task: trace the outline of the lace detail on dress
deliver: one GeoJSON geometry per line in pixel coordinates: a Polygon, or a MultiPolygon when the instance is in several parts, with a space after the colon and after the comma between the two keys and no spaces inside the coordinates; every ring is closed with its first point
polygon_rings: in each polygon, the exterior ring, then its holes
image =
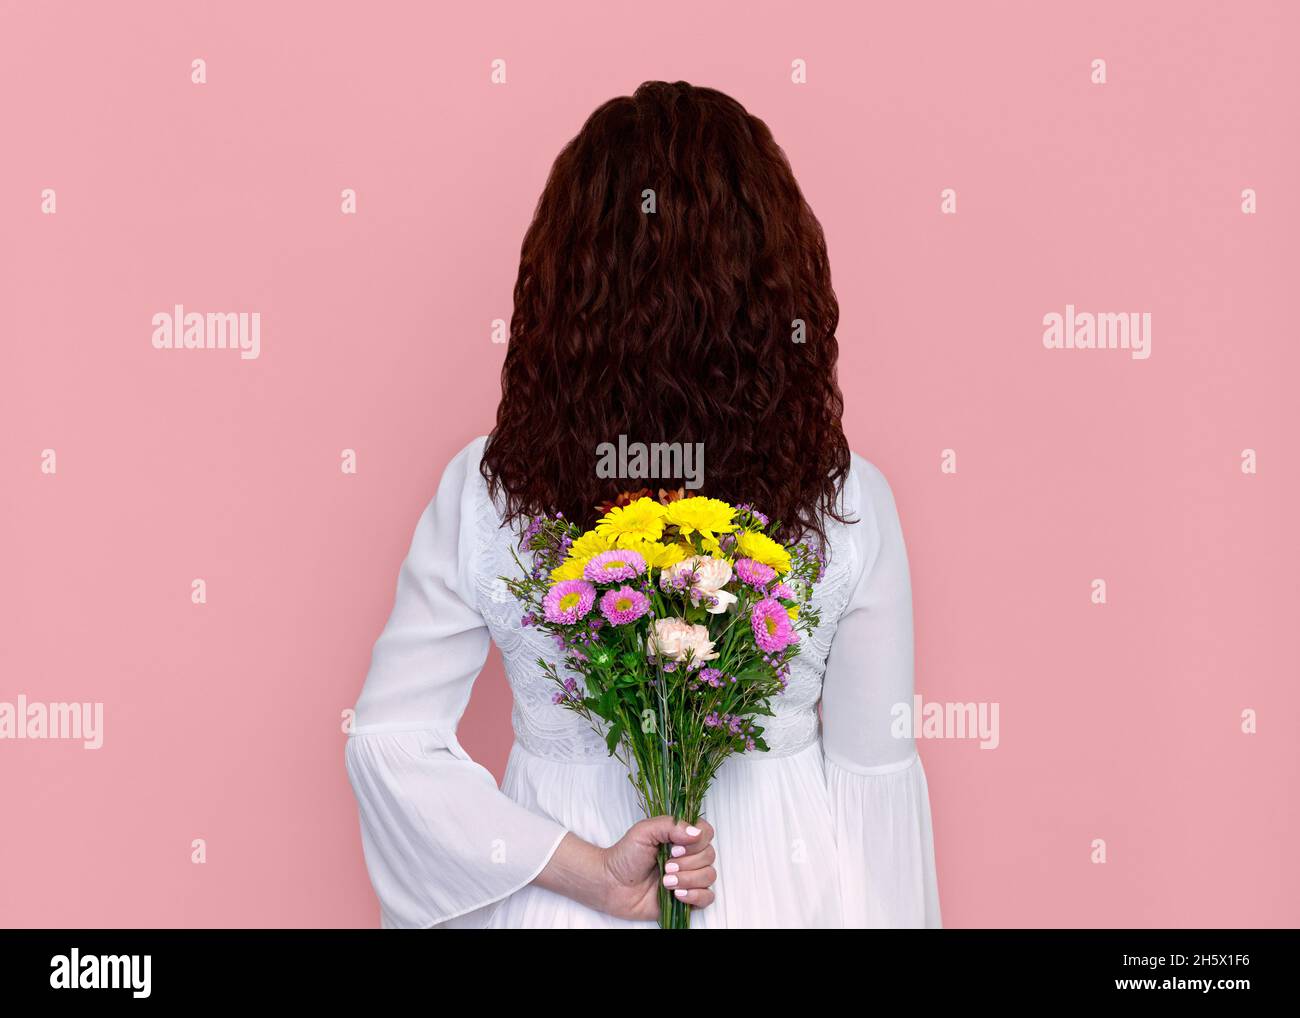
{"type": "Polygon", "coordinates": [[[473,568],[480,610],[502,655],[513,698],[512,722],[517,742],[534,755],[563,761],[601,763],[610,757],[604,741],[581,717],[552,703],[555,687],[538,666],[539,657],[561,668],[559,651],[544,633],[521,624],[522,608],[501,577],[514,576],[520,571],[510,551],[517,546],[521,531],[502,526],[500,508],[492,503],[485,483],[480,476],[477,488],[478,554],[473,568]]]}
{"type": "Polygon", "coordinates": [[[848,541],[845,525],[829,520],[827,536],[830,553],[825,574],[813,590],[812,606],[821,610],[821,622],[811,634],[804,634],[801,652],[792,660],[790,680],[787,690],[773,701],[774,717],[761,719],[770,753],[759,755],[785,756],[802,750],[819,738],[820,724],[818,709],[829,651],[844,607],[848,599],[853,566],[852,542],[848,541]]]}
{"type": "MultiPolygon", "coordinates": [[[[502,655],[514,702],[512,720],[515,736],[524,749],[537,756],[568,762],[604,763],[610,759],[605,741],[579,716],[552,703],[555,687],[538,666],[539,657],[560,667],[558,650],[544,633],[521,624],[522,609],[501,578],[519,572],[510,549],[517,547],[519,529],[501,526],[502,509],[492,502],[481,475],[476,485],[476,557],[473,568],[478,607],[502,655]]],[[[773,703],[774,716],[760,719],[770,750],[755,757],[783,757],[804,749],[818,739],[820,723],[817,710],[828,655],[842,609],[847,601],[854,557],[845,526],[830,520],[827,542],[832,544],[826,575],[814,590],[813,604],[821,609],[821,622],[792,664],[789,686],[773,703]]]]}

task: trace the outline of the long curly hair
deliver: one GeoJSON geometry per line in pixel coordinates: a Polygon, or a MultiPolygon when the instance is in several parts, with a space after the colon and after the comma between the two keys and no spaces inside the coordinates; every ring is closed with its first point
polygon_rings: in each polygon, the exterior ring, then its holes
{"type": "Polygon", "coordinates": [[[825,541],[825,518],[842,520],[837,497],[851,458],[841,424],[843,401],[836,379],[838,304],[832,285],[824,234],[768,126],[723,92],[682,82],[651,81],[596,108],[553,165],[522,246],[500,404],[480,468],[494,497],[503,496],[507,522],[555,511],[584,526],[595,522],[598,504],[642,483],[602,478],[597,469],[601,443],[700,443],[704,453],[703,486],[693,493],[752,505],[780,524],[782,539],[825,541]]]}

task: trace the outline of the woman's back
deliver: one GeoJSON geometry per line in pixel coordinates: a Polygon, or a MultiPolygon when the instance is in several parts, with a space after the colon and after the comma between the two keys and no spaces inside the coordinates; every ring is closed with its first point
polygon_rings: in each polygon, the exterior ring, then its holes
{"type": "MultiPolygon", "coordinates": [[[[610,845],[641,816],[626,771],[584,721],[553,703],[554,688],[538,661],[560,664],[560,655],[537,630],[526,625],[502,577],[514,574],[518,531],[506,525],[478,468],[485,440],[479,437],[453,459],[418,526],[400,576],[394,613],[377,643],[348,748],[348,766],[362,809],[367,858],[388,925],[519,926],[564,927],[631,925],[530,883],[566,831],[596,845],[610,845]],[[502,788],[462,750],[455,731],[491,642],[499,645],[513,694],[515,739],[502,788]]],[[[827,569],[813,596],[822,620],[794,662],[788,687],[763,721],[769,752],[751,752],[725,762],[704,803],[718,855],[717,904],[697,914],[696,926],[938,925],[939,917],[925,776],[908,731],[898,738],[891,729],[893,704],[912,701],[911,610],[905,550],[889,488],[877,469],[855,455],[840,498],[848,523],[827,520],[827,569]]]]}

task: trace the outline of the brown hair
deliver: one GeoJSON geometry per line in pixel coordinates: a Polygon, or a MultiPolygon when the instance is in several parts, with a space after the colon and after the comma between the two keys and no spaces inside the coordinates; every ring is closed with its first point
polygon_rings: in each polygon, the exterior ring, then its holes
{"type": "Polygon", "coordinates": [[[481,467],[493,495],[504,494],[508,520],[558,511],[586,526],[597,517],[593,506],[640,482],[620,483],[597,476],[597,446],[620,441],[702,443],[706,458],[700,494],[751,505],[780,523],[784,539],[825,538],[822,515],[840,519],[835,502],[851,458],[840,420],[843,404],[836,379],[838,304],[832,287],[824,235],[769,128],[735,100],[714,89],[654,80],[597,108],[555,161],[522,245],[500,403],[481,467]],[[655,212],[642,210],[652,189],[655,212]],[[804,335],[795,335],[795,319],[804,322],[804,335]]]}

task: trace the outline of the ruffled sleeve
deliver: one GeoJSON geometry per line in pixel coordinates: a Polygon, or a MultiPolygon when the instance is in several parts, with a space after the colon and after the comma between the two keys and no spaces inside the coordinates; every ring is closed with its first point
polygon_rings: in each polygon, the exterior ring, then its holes
{"type": "Polygon", "coordinates": [[[822,707],[825,766],[834,819],[844,923],[853,927],[939,927],[941,923],[927,778],[908,725],[896,720],[895,705],[904,705],[910,718],[913,704],[913,637],[910,577],[905,547],[893,495],[881,471],[855,454],[845,493],[860,522],[849,527],[853,568],[850,594],[833,639],[824,682],[822,707]]]}
{"type": "Polygon", "coordinates": [[[376,644],[345,751],[347,772],[359,806],[364,855],[386,927],[430,927],[498,901],[531,882],[544,867],[566,832],[561,825],[514,802],[499,790],[492,775],[469,757],[457,740],[456,730],[490,646],[490,634],[476,607],[476,589],[471,572],[479,514],[491,508],[478,469],[484,441],[481,437],[456,456],[446,469],[435,496],[421,516],[399,574],[393,610],[376,644]]]}

